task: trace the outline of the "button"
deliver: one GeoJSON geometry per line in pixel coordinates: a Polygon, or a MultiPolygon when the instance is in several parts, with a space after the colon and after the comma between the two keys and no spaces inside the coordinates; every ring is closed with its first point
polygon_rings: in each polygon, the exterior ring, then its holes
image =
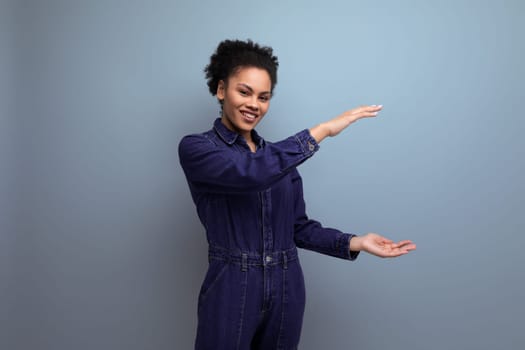
{"type": "Polygon", "coordinates": [[[315,147],[311,142],[308,142],[308,146],[310,151],[314,151],[315,147]]]}
{"type": "Polygon", "coordinates": [[[272,262],[272,257],[270,256],[266,256],[265,260],[267,264],[268,263],[272,262]]]}

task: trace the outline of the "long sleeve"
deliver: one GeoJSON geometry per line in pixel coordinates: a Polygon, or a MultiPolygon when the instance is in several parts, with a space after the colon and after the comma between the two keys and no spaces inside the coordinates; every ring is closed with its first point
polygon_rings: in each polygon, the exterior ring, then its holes
{"type": "Polygon", "coordinates": [[[344,233],[336,229],[323,227],[319,222],[308,218],[305,211],[305,204],[303,196],[303,191],[302,180],[297,170],[295,168],[292,177],[292,181],[294,188],[294,210],[295,214],[294,235],[294,241],[298,247],[318,252],[324,254],[344,259],[355,260],[360,252],[354,252],[349,250],[349,243],[354,234],[344,233]]]}
{"type": "Polygon", "coordinates": [[[215,143],[209,134],[197,134],[184,137],[179,144],[179,158],[183,169],[190,184],[199,191],[223,193],[235,193],[259,191],[267,188],[284,176],[315,153],[319,147],[307,129],[279,142],[273,143],[267,143],[255,153],[239,151],[236,144],[215,143]]]}

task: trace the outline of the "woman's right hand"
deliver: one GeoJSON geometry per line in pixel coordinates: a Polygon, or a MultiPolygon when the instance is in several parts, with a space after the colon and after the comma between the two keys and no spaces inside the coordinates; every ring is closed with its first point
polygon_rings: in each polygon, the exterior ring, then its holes
{"type": "Polygon", "coordinates": [[[375,117],[382,108],[382,105],[373,105],[369,106],[362,106],[349,110],[326,122],[320,124],[310,129],[310,132],[313,138],[319,143],[326,137],[329,136],[333,137],[337,135],[352,123],[362,118],[375,117]]]}

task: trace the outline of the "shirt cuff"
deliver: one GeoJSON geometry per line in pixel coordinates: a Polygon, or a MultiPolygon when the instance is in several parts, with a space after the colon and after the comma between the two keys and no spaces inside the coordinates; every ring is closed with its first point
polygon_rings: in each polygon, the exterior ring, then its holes
{"type": "Polygon", "coordinates": [[[320,149],[319,145],[316,141],[311,135],[308,129],[305,129],[295,135],[295,137],[300,146],[302,150],[304,155],[309,156],[313,155],[313,154],[320,149]]]}

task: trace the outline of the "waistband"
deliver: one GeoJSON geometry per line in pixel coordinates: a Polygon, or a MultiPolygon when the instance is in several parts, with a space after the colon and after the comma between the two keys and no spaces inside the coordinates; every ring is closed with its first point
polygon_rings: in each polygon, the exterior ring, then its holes
{"type": "Polygon", "coordinates": [[[209,259],[215,259],[227,261],[227,262],[241,265],[242,270],[245,271],[248,266],[270,266],[282,264],[285,269],[287,268],[287,263],[298,258],[297,248],[293,247],[289,249],[280,251],[269,252],[265,254],[254,252],[233,251],[219,246],[211,245],[210,244],[208,252],[209,259]]]}

